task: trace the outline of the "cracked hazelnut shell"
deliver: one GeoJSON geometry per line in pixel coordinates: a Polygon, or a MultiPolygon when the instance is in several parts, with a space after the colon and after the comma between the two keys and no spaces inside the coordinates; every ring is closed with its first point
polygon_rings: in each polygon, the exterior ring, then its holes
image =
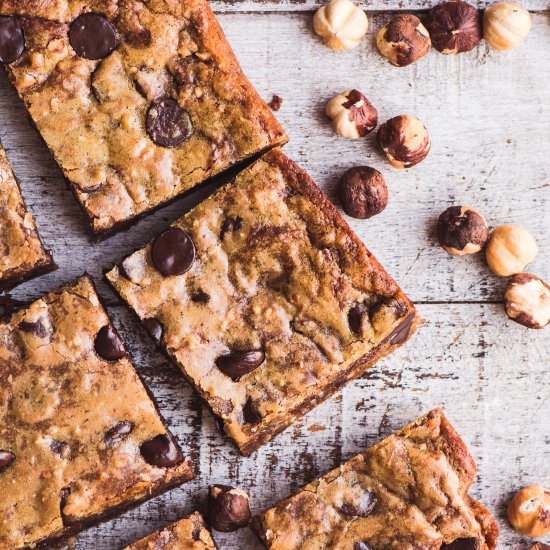
{"type": "Polygon", "coordinates": [[[550,533],[550,490],[538,485],[534,485],[525,487],[516,493],[510,502],[507,511],[509,520],[515,530],[524,535],[534,538],[542,537],[550,533]]]}
{"type": "Polygon", "coordinates": [[[437,230],[438,239],[441,246],[450,254],[460,256],[479,252],[485,244],[489,236],[489,230],[484,216],[476,210],[467,206],[453,206],[445,210],[440,216],[438,221],[437,230]]]}
{"type": "Polygon", "coordinates": [[[509,318],[528,328],[537,329],[542,329],[550,323],[550,288],[546,283],[536,276],[529,273],[520,273],[511,277],[508,282],[504,297],[505,310],[509,318]]]}
{"type": "Polygon", "coordinates": [[[379,52],[391,62],[395,66],[403,67],[412,63],[425,56],[429,51],[431,47],[431,43],[430,36],[428,31],[421,22],[419,18],[411,14],[400,14],[395,16],[378,32],[376,41],[379,52]]]}
{"type": "Polygon", "coordinates": [[[388,201],[388,190],[384,177],[379,171],[367,166],[354,167],[344,173],[339,182],[338,190],[341,203],[344,210],[347,214],[355,218],[362,219],[367,219],[383,211],[387,205],[388,201]]]}
{"type": "Polygon", "coordinates": [[[538,249],[536,242],[529,232],[517,226],[499,226],[494,229],[486,248],[486,259],[489,267],[495,275],[503,277],[521,273],[526,267],[536,256],[538,249]]]}
{"type": "Polygon", "coordinates": [[[411,167],[422,161],[429,154],[431,143],[427,129],[415,116],[403,114],[392,118],[380,126],[377,133],[377,139],[380,146],[391,164],[396,168],[402,169],[411,167]]]}
{"type": "Polygon", "coordinates": [[[331,119],[331,123],[334,130],[340,136],[352,139],[357,139],[363,137],[373,130],[376,126],[378,121],[378,116],[377,111],[367,98],[363,94],[357,90],[347,90],[328,101],[325,110],[326,115],[331,119]]]}
{"type": "Polygon", "coordinates": [[[230,486],[222,485],[212,485],[209,490],[208,505],[208,516],[209,524],[216,530],[222,532],[233,532],[240,528],[247,526],[250,521],[251,515],[249,504],[249,497],[244,491],[230,486]]]}
{"type": "Polygon", "coordinates": [[[521,6],[513,2],[498,2],[488,7],[485,11],[483,19],[483,36],[486,42],[494,49],[502,51],[514,49],[522,43],[528,34],[531,28],[531,18],[529,12],[521,6]]]}
{"type": "Polygon", "coordinates": [[[438,51],[444,54],[455,54],[470,51],[478,45],[482,37],[482,26],[480,13],[475,7],[461,0],[441,3],[430,10],[425,19],[425,24],[429,32],[432,44],[438,51]]]}

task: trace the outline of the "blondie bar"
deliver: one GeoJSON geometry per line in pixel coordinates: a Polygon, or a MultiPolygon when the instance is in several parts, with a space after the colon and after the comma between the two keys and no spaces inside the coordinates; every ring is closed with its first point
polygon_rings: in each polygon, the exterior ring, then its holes
{"type": "Polygon", "coordinates": [[[215,550],[216,547],[211,535],[205,524],[204,520],[198,511],[174,523],[128,546],[123,550],[215,550]]]}
{"type": "Polygon", "coordinates": [[[177,364],[219,418],[244,455],[250,453],[350,380],[360,375],[377,360],[405,342],[415,327],[415,311],[412,304],[350,229],[338,212],[307,175],[277,148],[268,153],[179,220],[143,249],[134,253],[107,274],[107,278],[177,364]]]}
{"type": "Polygon", "coordinates": [[[132,366],[121,340],[112,326],[88,277],[82,277],[74,284],[53,292],[0,322],[0,549],[19,549],[75,533],[90,523],[193,477],[193,469],[164,425],[153,403],[132,366]]]}
{"type": "Polygon", "coordinates": [[[492,550],[496,548],[498,529],[488,509],[467,494],[476,474],[476,466],[465,445],[440,409],[435,409],[395,434],[390,436],[321,478],[308,484],[293,496],[280,502],[253,520],[253,528],[270,550],[303,550],[315,548],[321,550],[492,550]]]}
{"type": "Polygon", "coordinates": [[[267,106],[246,78],[206,0],[44,0],[0,0],[0,61],[5,64],[10,78],[88,217],[94,232],[102,236],[135,219],[140,215],[178,196],[209,178],[287,140],[286,135],[267,106]]]}
{"type": "Polygon", "coordinates": [[[4,150],[0,143],[0,290],[6,290],[20,282],[54,269],[55,265],[51,254],[45,250],[38,234],[32,214],[27,210],[18,185],[8,161],[4,150]]]}

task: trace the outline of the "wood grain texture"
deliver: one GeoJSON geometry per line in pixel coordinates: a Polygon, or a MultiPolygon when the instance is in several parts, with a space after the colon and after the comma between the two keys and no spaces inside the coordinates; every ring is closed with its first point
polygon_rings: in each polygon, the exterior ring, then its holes
{"type": "MultiPolygon", "coordinates": [[[[434,52],[414,66],[398,69],[390,66],[374,51],[373,36],[389,14],[372,14],[369,39],[352,53],[335,54],[323,47],[311,30],[311,4],[259,3],[247,1],[215,4],[220,11],[255,9],[272,13],[225,13],[219,18],[245,70],[266,100],[276,93],[285,100],[278,114],[292,138],[285,151],[311,174],[332,198],[337,177],[351,165],[369,164],[383,171],[390,187],[390,203],[385,212],[369,221],[349,220],[353,228],[419,306],[424,321],[417,335],[403,350],[379,363],[365,378],[356,381],[248,459],[240,457],[233,445],[218,434],[213,420],[173,366],[158,353],[135,320],[102,281],[98,289],[110,305],[110,313],[128,343],[139,370],[157,398],[167,422],[199,464],[199,478],[79,537],[75,549],[114,550],[204,505],[207,484],[226,481],[248,489],[257,512],[435,406],[442,405],[478,462],[480,474],[471,492],[494,511],[502,531],[500,548],[529,548],[528,541],[512,533],[505,520],[505,505],[512,491],[527,483],[550,484],[550,351],[548,331],[529,331],[507,320],[500,303],[504,282],[491,275],[480,255],[460,259],[450,257],[437,246],[433,229],[438,216],[449,204],[467,203],[482,210],[492,225],[512,223],[527,227],[539,241],[540,253],[530,270],[549,281],[550,277],[550,82],[550,19],[548,13],[533,14],[533,29],[524,46],[505,55],[490,51],[484,44],[469,54],[447,57],[434,52]],[[378,152],[373,136],[354,142],[335,137],[323,114],[324,102],[334,94],[352,86],[362,90],[378,108],[381,121],[405,111],[417,115],[428,125],[434,145],[428,160],[408,171],[393,170],[378,152]]],[[[11,88],[2,76],[0,80],[0,135],[47,247],[52,248],[60,270],[18,287],[12,294],[22,300],[32,299],[87,271],[98,281],[103,271],[148,240],[205,196],[208,188],[171,205],[103,243],[93,244],[87,233],[84,218],[11,88]]],[[[238,550],[259,548],[251,532],[244,530],[234,535],[215,535],[221,549],[238,550]]],[[[399,1],[381,0],[368,4],[371,9],[402,9],[399,1]]],[[[548,3],[530,0],[531,9],[547,9],[548,3]]],[[[425,7],[423,0],[409,6],[425,7]]]]}

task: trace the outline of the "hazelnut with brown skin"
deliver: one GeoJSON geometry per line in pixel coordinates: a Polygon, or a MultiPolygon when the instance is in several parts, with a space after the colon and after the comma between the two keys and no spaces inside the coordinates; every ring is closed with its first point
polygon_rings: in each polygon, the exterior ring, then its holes
{"type": "Polygon", "coordinates": [[[470,51],[478,45],[482,37],[481,17],[479,11],[473,6],[461,0],[441,3],[430,10],[427,15],[425,21],[433,46],[440,52],[444,54],[455,54],[470,51]]]}
{"type": "Polygon", "coordinates": [[[390,61],[393,65],[401,67],[406,66],[425,56],[429,51],[431,47],[430,35],[427,30],[422,24],[419,18],[411,14],[400,14],[395,16],[378,32],[376,41],[379,52],[390,61]]]}
{"type": "Polygon", "coordinates": [[[367,219],[383,211],[387,205],[388,201],[388,190],[384,177],[379,171],[367,166],[361,166],[352,168],[345,172],[339,182],[338,192],[344,211],[349,215],[355,218],[362,219],[367,219]]]}
{"type": "Polygon", "coordinates": [[[550,550],[550,545],[545,544],[540,542],[538,542],[531,546],[529,550],[550,550]]]}
{"type": "Polygon", "coordinates": [[[550,533],[550,490],[537,485],[525,487],[515,494],[508,506],[508,518],[515,530],[524,535],[534,538],[542,537],[550,533]]]}
{"type": "Polygon", "coordinates": [[[377,111],[365,96],[356,89],[344,91],[328,101],[325,110],[326,115],[331,119],[333,128],[336,133],[341,136],[352,139],[357,139],[363,137],[373,130],[376,126],[378,121],[378,116],[377,111]]]}
{"type": "Polygon", "coordinates": [[[536,329],[542,329],[550,323],[550,288],[546,283],[536,276],[529,273],[521,273],[513,276],[509,279],[504,298],[506,312],[509,318],[529,328],[536,329]]]}
{"type": "Polygon", "coordinates": [[[428,154],[430,150],[431,144],[430,138],[427,130],[421,122],[414,116],[404,114],[390,119],[379,127],[377,135],[378,142],[392,166],[399,169],[408,168],[417,164],[423,160],[428,154]]]}
{"type": "Polygon", "coordinates": [[[486,249],[486,259],[490,269],[498,276],[504,277],[513,275],[522,272],[525,268],[535,257],[538,250],[536,242],[529,232],[517,226],[498,226],[494,230],[491,236],[486,249]]]}
{"type": "Polygon", "coordinates": [[[460,256],[479,252],[485,244],[489,235],[489,231],[486,220],[481,213],[471,207],[465,206],[453,206],[444,211],[439,218],[437,228],[438,239],[441,246],[450,254],[460,256]]]}
{"type": "Polygon", "coordinates": [[[249,524],[251,516],[249,504],[249,497],[244,491],[230,486],[222,485],[212,485],[209,490],[208,507],[208,519],[211,526],[218,531],[223,532],[232,532],[249,524]]]}

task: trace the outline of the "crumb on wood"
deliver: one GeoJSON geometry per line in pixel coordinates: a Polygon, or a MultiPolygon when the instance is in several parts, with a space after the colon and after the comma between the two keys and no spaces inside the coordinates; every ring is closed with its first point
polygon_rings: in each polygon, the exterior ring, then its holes
{"type": "Polygon", "coordinates": [[[274,111],[278,111],[281,107],[284,99],[279,96],[274,94],[271,100],[268,104],[269,107],[274,111]]]}
{"type": "Polygon", "coordinates": [[[313,432],[321,431],[326,430],[326,426],[320,425],[322,424],[314,424],[310,426],[309,425],[308,431],[313,432]]]}

